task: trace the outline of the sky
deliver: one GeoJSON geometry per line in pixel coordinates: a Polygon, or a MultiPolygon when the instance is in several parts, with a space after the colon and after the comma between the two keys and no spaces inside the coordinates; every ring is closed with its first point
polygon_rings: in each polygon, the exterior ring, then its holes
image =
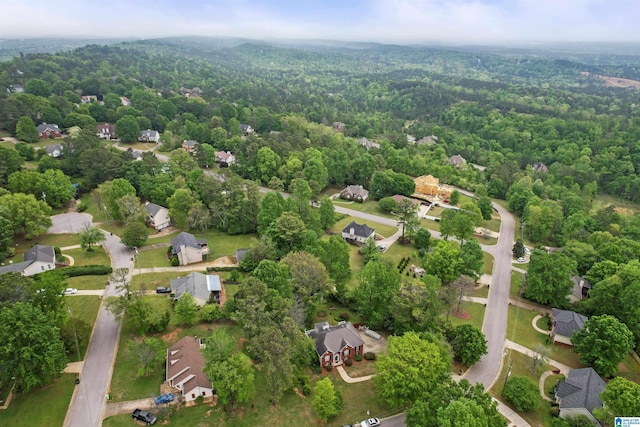
{"type": "Polygon", "coordinates": [[[0,14],[4,17],[0,26],[0,38],[25,38],[51,36],[103,38],[116,37],[150,38],[188,35],[238,37],[257,39],[324,39],[350,41],[368,41],[406,44],[434,42],[504,44],[524,42],[573,41],[609,41],[640,42],[640,0],[0,0],[0,14]]]}

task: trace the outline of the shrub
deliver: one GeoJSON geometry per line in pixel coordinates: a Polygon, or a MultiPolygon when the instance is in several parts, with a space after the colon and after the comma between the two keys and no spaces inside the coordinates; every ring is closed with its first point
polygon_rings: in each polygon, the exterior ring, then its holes
{"type": "Polygon", "coordinates": [[[521,411],[527,411],[535,408],[539,406],[541,398],[539,392],[538,385],[531,380],[530,378],[521,376],[512,376],[506,383],[502,394],[506,400],[513,404],[516,410],[521,411]]]}
{"type": "Polygon", "coordinates": [[[77,212],[82,212],[86,211],[87,207],[87,205],[83,203],[78,203],[77,207],[76,208],[77,212]]]}
{"type": "Polygon", "coordinates": [[[350,314],[346,312],[344,312],[339,315],[340,318],[346,321],[347,320],[350,318],[350,314]]]}
{"type": "Polygon", "coordinates": [[[560,411],[559,407],[555,406],[552,406],[549,411],[550,414],[554,417],[559,417],[560,411]]]}
{"type": "Polygon", "coordinates": [[[86,265],[84,266],[74,266],[66,267],[60,270],[66,277],[74,277],[88,275],[107,275],[112,273],[112,267],[105,265],[86,265]]]}
{"type": "Polygon", "coordinates": [[[237,267],[233,266],[210,266],[205,268],[207,272],[212,271],[237,271],[237,267]]]}
{"type": "Polygon", "coordinates": [[[200,395],[196,397],[195,402],[196,404],[200,404],[203,403],[204,399],[202,395],[200,395]]]}
{"type": "Polygon", "coordinates": [[[174,266],[179,266],[179,260],[177,256],[173,256],[171,259],[171,265],[174,266]]]}
{"type": "Polygon", "coordinates": [[[327,372],[331,372],[333,370],[333,366],[331,365],[326,365],[325,368],[327,372]]]}
{"type": "Polygon", "coordinates": [[[314,361],[314,363],[310,364],[309,367],[312,373],[316,375],[320,374],[322,372],[322,368],[317,364],[317,361],[314,361]]]}
{"type": "Polygon", "coordinates": [[[376,354],[371,352],[365,352],[364,355],[364,359],[369,360],[371,361],[376,360],[376,354]]]}
{"type": "Polygon", "coordinates": [[[362,361],[362,355],[360,354],[356,354],[358,355],[355,355],[354,359],[359,362],[362,361]]]}
{"type": "Polygon", "coordinates": [[[311,394],[312,390],[310,384],[303,384],[301,392],[302,390],[303,395],[307,396],[311,394]]]}
{"type": "Polygon", "coordinates": [[[344,362],[345,366],[352,366],[353,364],[353,360],[351,359],[346,359],[344,362]]]}

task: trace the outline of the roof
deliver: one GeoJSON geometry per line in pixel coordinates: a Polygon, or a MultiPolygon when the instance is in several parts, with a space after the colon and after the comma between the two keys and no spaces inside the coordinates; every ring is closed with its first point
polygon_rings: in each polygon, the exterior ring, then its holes
{"type": "Polygon", "coordinates": [[[182,246],[198,249],[201,247],[194,235],[186,232],[181,232],[175,237],[171,240],[171,244],[173,248],[173,253],[178,254],[182,246]]]}
{"type": "Polygon", "coordinates": [[[430,175],[425,175],[414,178],[414,182],[418,185],[422,184],[423,185],[438,185],[439,183],[439,179],[429,174],[430,175]]]}
{"type": "Polygon", "coordinates": [[[243,124],[245,123],[241,124],[240,125],[241,131],[244,132],[248,132],[252,130],[252,127],[248,124],[243,124]]]}
{"type": "Polygon", "coordinates": [[[380,148],[380,144],[375,142],[370,141],[365,137],[358,139],[359,144],[364,146],[364,147],[368,149],[373,148],[380,148]]]}
{"type": "Polygon", "coordinates": [[[371,234],[375,233],[375,229],[369,227],[365,224],[359,224],[353,221],[347,225],[342,231],[343,233],[352,234],[350,229],[353,229],[353,234],[357,236],[368,238],[371,234]]]}
{"type": "Polygon", "coordinates": [[[159,137],[159,135],[158,131],[152,130],[143,130],[140,135],[141,137],[154,138],[159,137]]]}
{"type": "Polygon", "coordinates": [[[401,201],[406,199],[410,201],[414,204],[416,205],[420,205],[422,202],[422,201],[410,198],[403,195],[396,195],[398,194],[391,196],[391,200],[392,198],[396,203],[400,203],[401,201]]]}
{"type": "Polygon", "coordinates": [[[44,262],[55,263],[55,251],[53,247],[54,246],[35,245],[26,252],[24,256],[25,261],[39,261],[44,262]]]}
{"type": "Polygon", "coordinates": [[[183,145],[193,148],[194,147],[198,144],[200,144],[196,141],[192,140],[184,140],[183,145]]]}
{"type": "Polygon", "coordinates": [[[58,125],[54,124],[49,124],[43,123],[37,126],[37,130],[41,133],[47,130],[48,129],[57,130],[59,131],[58,125]]]}
{"type": "Polygon", "coordinates": [[[34,262],[32,261],[22,261],[24,262],[16,263],[12,263],[5,266],[0,267],[0,274],[3,274],[13,272],[20,273],[26,268],[34,262]]]}
{"type": "Polygon", "coordinates": [[[63,148],[64,147],[60,144],[53,144],[45,147],[45,151],[49,154],[52,154],[56,151],[62,152],[63,148]]]}
{"type": "Polygon", "coordinates": [[[145,206],[146,211],[149,215],[154,216],[162,209],[168,209],[153,203],[147,202],[145,206]]]}
{"type": "Polygon", "coordinates": [[[242,249],[237,249],[235,252],[236,262],[241,262],[245,257],[248,250],[249,249],[244,248],[242,249]]]}
{"type": "Polygon", "coordinates": [[[113,124],[106,123],[102,124],[97,124],[95,129],[99,132],[112,134],[115,133],[115,125],[113,124]]]}
{"type": "Polygon", "coordinates": [[[544,173],[548,172],[548,168],[544,163],[540,162],[537,162],[532,165],[532,169],[535,171],[542,172],[544,173]]]}
{"type": "Polygon", "coordinates": [[[347,345],[354,348],[364,345],[364,341],[360,336],[354,326],[349,322],[342,322],[337,325],[330,326],[328,322],[316,323],[313,330],[307,331],[307,335],[314,339],[316,346],[316,351],[319,357],[328,350],[334,353],[339,351],[347,345]]]}
{"type": "Polygon", "coordinates": [[[580,276],[572,276],[571,279],[574,285],[572,291],[573,296],[578,299],[582,299],[583,293],[583,288],[591,289],[591,283],[586,279],[580,276]]]}
{"type": "Polygon", "coordinates": [[[553,308],[552,313],[556,334],[564,336],[571,337],[573,333],[582,329],[585,323],[588,318],[572,311],[553,308]]]}
{"type": "Polygon", "coordinates": [[[222,290],[219,275],[207,275],[196,272],[192,272],[184,277],[180,277],[170,280],[170,284],[172,291],[175,295],[176,299],[178,299],[185,293],[189,293],[195,298],[207,301],[210,299],[211,293],[215,291],[219,292],[222,290]]]}
{"type": "Polygon", "coordinates": [[[230,158],[234,156],[233,155],[231,152],[219,151],[215,151],[214,154],[216,158],[217,159],[221,161],[226,161],[230,158]]]}
{"type": "Polygon", "coordinates": [[[458,166],[462,165],[467,163],[466,159],[464,159],[461,155],[457,154],[452,156],[448,159],[451,164],[458,166]]]}
{"type": "Polygon", "coordinates": [[[369,193],[369,191],[365,189],[364,189],[362,185],[349,185],[342,191],[354,195],[359,195],[363,197],[368,197],[369,193]]]}
{"type": "Polygon", "coordinates": [[[606,387],[605,383],[593,368],[589,368],[571,369],[566,379],[558,382],[557,391],[557,396],[561,399],[559,409],[578,408],[586,408],[591,413],[593,413],[593,409],[602,407],[603,403],[599,397],[606,387]]]}
{"type": "Polygon", "coordinates": [[[212,386],[203,371],[205,364],[204,358],[200,350],[200,338],[187,336],[182,339],[167,349],[166,378],[167,381],[172,380],[174,385],[184,381],[183,390],[184,394],[187,394],[196,387],[200,387],[212,389],[212,386]]]}

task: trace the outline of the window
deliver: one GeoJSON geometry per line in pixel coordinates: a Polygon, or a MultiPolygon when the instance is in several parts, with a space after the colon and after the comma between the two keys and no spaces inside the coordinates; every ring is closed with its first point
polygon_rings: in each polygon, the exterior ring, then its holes
{"type": "Polygon", "coordinates": [[[196,398],[195,393],[192,393],[191,396],[194,400],[196,398]]]}
{"type": "Polygon", "coordinates": [[[204,390],[202,393],[202,396],[206,396],[206,392],[204,390]]]}

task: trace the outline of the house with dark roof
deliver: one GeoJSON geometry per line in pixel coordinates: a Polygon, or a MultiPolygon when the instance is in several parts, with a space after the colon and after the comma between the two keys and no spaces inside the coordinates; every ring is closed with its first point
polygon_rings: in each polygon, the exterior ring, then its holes
{"type": "Polygon", "coordinates": [[[201,351],[205,344],[197,337],[191,337],[187,336],[182,339],[167,349],[166,366],[166,380],[169,385],[180,391],[187,405],[193,402],[201,395],[207,401],[212,400],[214,395],[213,387],[203,370],[205,366],[205,361],[201,351]]]}
{"type": "Polygon", "coordinates": [[[63,150],[63,146],[60,144],[52,144],[45,147],[45,151],[47,155],[53,158],[59,158],[62,156],[63,150]]]}
{"type": "Polygon", "coordinates": [[[152,142],[157,143],[160,139],[159,131],[153,130],[148,129],[141,131],[139,138],[137,139],[142,142],[152,142]]]}
{"type": "Polygon", "coordinates": [[[466,158],[465,160],[461,155],[457,154],[450,157],[449,156],[448,162],[452,165],[457,168],[459,168],[467,164],[466,158]]]}
{"type": "Polygon", "coordinates": [[[82,96],[81,97],[81,103],[87,103],[98,102],[97,96],[95,95],[84,95],[82,96]]]}
{"type": "Polygon", "coordinates": [[[24,261],[19,263],[12,263],[8,265],[0,267],[0,274],[15,272],[22,274],[24,276],[32,276],[36,274],[55,269],[56,265],[56,258],[53,246],[35,245],[26,252],[24,256],[24,261]]]}
{"type": "Polygon", "coordinates": [[[547,173],[548,172],[548,168],[544,163],[540,162],[537,162],[532,164],[532,169],[535,171],[543,173],[547,173]]]}
{"type": "Polygon", "coordinates": [[[101,124],[96,124],[96,135],[98,138],[107,140],[116,139],[115,126],[114,124],[105,123],[101,124]]]}
{"type": "Polygon", "coordinates": [[[340,194],[340,198],[348,200],[351,200],[363,203],[368,199],[369,194],[368,190],[364,189],[362,185],[348,185],[340,194]]]}
{"type": "Polygon", "coordinates": [[[342,237],[348,242],[354,244],[363,244],[369,239],[375,238],[375,229],[369,227],[365,224],[359,224],[352,220],[342,231],[342,237]]]}
{"type": "Polygon", "coordinates": [[[346,127],[345,123],[336,121],[332,123],[332,127],[337,131],[343,133],[345,132],[346,127]]]}
{"type": "Polygon", "coordinates": [[[552,326],[551,335],[554,343],[559,342],[571,346],[572,344],[570,340],[574,332],[581,330],[588,319],[587,317],[572,311],[553,308],[551,315],[551,322],[552,326]]]}
{"type": "Polygon", "coordinates": [[[582,300],[588,297],[588,294],[592,286],[590,282],[586,279],[580,276],[572,276],[571,279],[573,283],[572,294],[569,295],[569,301],[573,302],[582,300]]]}
{"type": "Polygon", "coordinates": [[[43,123],[37,126],[37,128],[40,139],[53,138],[57,138],[62,136],[62,133],[57,124],[51,124],[43,123]]]}
{"type": "Polygon", "coordinates": [[[560,412],[559,416],[562,418],[574,417],[583,415],[590,419],[594,425],[602,426],[593,414],[593,409],[600,408],[604,405],[599,396],[606,389],[606,384],[593,368],[571,369],[566,379],[558,381],[556,392],[556,400],[559,405],[560,412]]]}
{"type": "Polygon", "coordinates": [[[236,163],[236,159],[235,157],[231,152],[227,151],[215,151],[214,154],[216,163],[221,167],[227,167],[231,165],[236,163]]]}
{"type": "Polygon", "coordinates": [[[358,332],[350,322],[341,322],[337,325],[331,326],[326,322],[316,323],[314,329],[305,331],[306,335],[310,337],[314,340],[319,362],[321,367],[342,365],[345,360],[355,358],[356,355],[362,355],[364,351],[364,341],[360,336],[358,332]]]}
{"type": "Polygon", "coordinates": [[[199,306],[203,306],[211,302],[219,304],[221,300],[222,290],[221,278],[217,275],[208,275],[196,272],[192,272],[186,276],[176,278],[170,280],[171,291],[175,296],[176,301],[186,293],[192,295],[199,306]]]}
{"type": "Polygon", "coordinates": [[[199,143],[197,141],[191,140],[184,140],[182,144],[182,148],[189,153],[195,152],[196,148],[199,143]]]}
{"type": "Polygon", "coordinates": [[[380,144],[369,140],[365,137],[358,139],[358,144],[361,145],[368,150],[372,149],[373,148],[380,148],[380,144]]]}
{"type": "Polygon", "coordinates": [[[147,224],[153,227],[158,231],[168,227],[171,225],[171,221],[168,209],[159,205],[153,203],[147,202],[145,205],[145,209],[147,213],[146,220],[147,224]]]}
{"type": "Polygon", "coordinates": [[[182,232],[171,240],[172,250],[172,254],[178,257],[179,263],[181,265],[187,265],[203,261],[203,260],[209,253],[209,248],[206,239],[198,239],[192,234],[186,232],[182,232]]]}
{"type": "Polygon", "coordinates": [[[241,132],[245,135],[253,134],[255,132],[253,128],[248,124],[241,124],[240,126],[241,132]]]}

